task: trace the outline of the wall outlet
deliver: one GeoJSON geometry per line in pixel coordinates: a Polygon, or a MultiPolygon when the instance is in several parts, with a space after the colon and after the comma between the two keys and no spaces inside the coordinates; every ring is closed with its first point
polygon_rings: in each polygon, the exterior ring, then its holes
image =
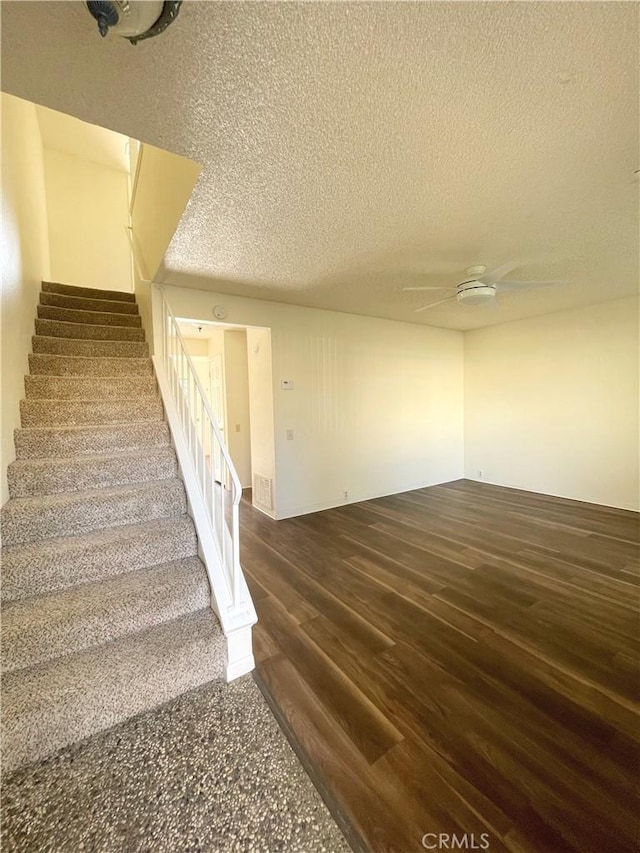
{"type": "Polygon", "coordinates": [[[344,499],[347,500],[348,500],[349,496],[349,494],[348,490],[344,490],[343,495],[344,499]]]}
{"type": "Polygon", "coordinates": [[[483,469],[478,469],[478,478],[482,478],[483,476],[483,469]]]}

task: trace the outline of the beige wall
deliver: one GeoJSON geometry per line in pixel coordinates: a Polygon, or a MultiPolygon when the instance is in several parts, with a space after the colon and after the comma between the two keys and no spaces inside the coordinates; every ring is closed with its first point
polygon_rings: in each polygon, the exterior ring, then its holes
{"type": "Polygon", "coordinates": [[[639,492],[638,299],[628,298],[465,333],[465,476],[477,480],[481,469],[487,482],[629,509],[639,509],[639,492]]]}
{"type": "Polygon", "coordinates": [[[224,357],[227,429],[229,451],[243,488],[252,487],[250,417],[248,376],[247,339],[246,330],[225,330],[224,335],[224,357]]]}
{"type": "Polygon", "coordinates": [[[216,355],[222,355],[224,360],[224,330],[221,328],[209,329],[208,346],[208,354],[211,358],[216,355]]]}
{"type": "Polygon", "coordinates": [[[176,229],[202,167],[198,163],[144,143],[139,150],[136,174],[132,176],[134,182],[131,215],[137,258],[142,278],[153,280],[176,229]]]}
{"type": "Polygon", "coordinates": [[[61,151],[44,148],[44,159],[52,279],[66,284],[131,292],[133,287],[130,246],[126,229],[129,223],[128,202],[128,173],[61,151]]]}
{"type": "Polygon", "coordinates": [[[462,434],[463,430],[462,396],[463,358],[462,333],[175,287],[166,287],[167,298],[177,316],[210,320],[215,303],[228,307],[227,323],[270,327],[274,374],[269,378],[264,354],[268,341],[264,330],[248,329],[248,366],[251,404],[251,451],[253,472],[274,477],[278,518],[308,512],[345,502],[364,499],[460,478],[463,466],[462,434]],[[269,396],[273,402],[275,456],[263,440],[267,426],[269,396]],[[255,398],[258,393],[265,395],[263,416],[255,416],[255,398]],[[293,380],[293,391],[280,390],[281,379],[293,380]],[[287,430],[293,430],[294,440],[287,440],[287,430]]]}
{"type": "Polygon", "coordinates": [[[189,355],[193,357],[202,357],[208,359],[209,349],[208,344],[208,340],[203,338],[199,338],[183,337],[186,349],[189,355]]]}
{"type": "MultiPolygon", "coordinates": [[[[269,328],[247,328],[247,358],[248,390],[250,405],[250,447],[252,478],[257,475],[272,480],[272,510],[262,507],[266,513],[278,518],[276,447],[276,437],[277,427],[275,418],[273,365],[271,333],[269,328]]],[[[252,500],[256,503],[255,492],[252,500]]],[[[284,482],[283,491],[287,490],[284,482]]]]}
{"type": "Polygon", "coordinates": [[[50,278],[43,153],[35,105],[2,93],[2,293],[1,342],[2,358],[0,395],[2,405],[2,459],[0,466],[2,476],[1,499],[3,504],[8,498],[6,467],[14,459],[13,429],[19,426],[19,402],[24,396],[24,376],[28,371],[27,355],[30,351],[37,305],[42,279],[50,278]]]}

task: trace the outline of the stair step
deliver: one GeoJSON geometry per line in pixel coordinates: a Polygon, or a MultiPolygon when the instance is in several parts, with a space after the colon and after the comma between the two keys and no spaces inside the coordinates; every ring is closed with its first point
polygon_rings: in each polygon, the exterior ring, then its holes
{"type": "Polygon", "coordinates": [[[78,310],[103,312],[138,315],[138,305],[134,302],[113,301],[113,300],[91,298],[73,295],[66,295],[42,292],[39,301],[41,305],[78,310]]]}
{"type": "Polygon", "coordinates": [[[40,427],[14,430],[14,440],[17,459],[27,459],[54,458],[93,454],[98,451],[104,453],[134,451],[166,446],[170,444],[170,435],[166,423],[156,420],[120,425],[109,425],[40,427]]]}
{"type": "Polygon", "coordinates": [[[110,399],[143,395],[151,395],[157,393],[155,379],[152,375],[146,376],[98,377],[42,375],[27,375],[25,381],[26,399],[42,398],[47,399],[89,399],[93,398],[110,399]]]}
{"type": "Polygon", "coordinates": [[[148,344],[144,342],[126,341],[97,341],[85,339],[79,339],[33,335],[32,340],[33,353],[86,357],[131,358],[149,358],[148,344]]]}
{"type": "Polygon", "coordinates": [[[104,325],[123,327],[134,327],[141,328],[141,319],[139,315],[135,315],[120,313],[102,312],[53,307],[44,305],[37,305],[37,316],[41,319],[48,319],[79,324],[104,325]]]}
{"type": "Polygon", "coordinates": [[[28,356],[30,374],[35,375],[76,376],[88,376],[117,377],[127,375],[145,375],[150,376],[154,373],[151,358],[100,358],[33,353],[28,356]]]}
{"type": "Polygon", "coordinates": [[[48,539],[40,543],[5,547],[3,553],[2,602],[19,600],[79,585],[92,583],[165,562],[197,555],[197,543],[194,525],[189,516],[183,515],[99,530],[85,534],[48,539]]]}
{"type": "Polygon", "coordinates": [[[210,681],[223,679],[226,653],[224,638],[214,613],[208,608],[150,629],[40,665],[7,673],[2,680],[3,717],[2,721],[3,769],[6,774],[22,765],[42,758],[67,745],[159,705],[180,694],[210,681]]]}
{"type": "Polygon", "coordinates": [[[6,672],[31,666],[102,644],[206,608],[210,605],[210,590],[205,568],[198,557],[189,557],[120,575],[104,581],[81,586],[2,605],[2,669],[6,672]]]}
{"type": "Polygon", "coordinates": [[[9,465],[7,473],[10,497],[14,498],[39,496],[66,492],[97,489],[102,487],[156,481],[178,477],[178,469],[175,451],[170,447],[165,447],[125,453],[28,460],[16,460],[9,465]]]}
{"type": "Polygon", "coordinates": [[[48,293],[53,293],[97,299],[115,300],[125,302],[135,302],[135,295],[129,292],[95,289],[95,288],[75,286],[53,282],[42,281],[42,291],[48,293]]]}
{"type": "Polygon", "coordinates": [[[1,509],[3,541],[5,546],[34,543],[51,538],[76,535],[103,528],[184,514],[186,510],[186,498],[182,481],[176,478],[140,484],[108,487],[78,492],[10,499],[1,509]]]}
{"type": "Polygon", "coordinates": [[[163,407],[157,394],[144,397],[108,400],[100,399],[79,400],[31,399],[20,401],[21,423],[23,427],[100,425],[105,424],[115,425],[143,421],[163,419],[163,407]]]}
{"type": "Polygon", "coordinates": [[[99,341],[112,340],[140,342],[144,341],[145,334],[143,329],[126,326],[110,326],[98,324],[85,324],[47,319],[35,319],[35,328],[37,335],[52,337],[60,337],[66,339],[86,339],[99,341]]]}

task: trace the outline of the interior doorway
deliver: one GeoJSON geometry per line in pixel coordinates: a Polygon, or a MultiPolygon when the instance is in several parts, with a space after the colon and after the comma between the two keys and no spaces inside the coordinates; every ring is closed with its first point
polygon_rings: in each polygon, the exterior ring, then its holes
{"type": "MultiPolygon", "coordinates": [[[[208,391],[209,401],[224,443],[228,445],[226,424],[227,422],[224,377],[223,353],[217,353],[208,358],[208,391]]],[[[212,465],[215,481],[221,482],[222,463],[220,446],[214,442],[212,465]]]]}
{"type": "MultiPolygon", "coordinates": [[[[270,515],[274,516],[275,466],[271,349],[270,329],[181,319],[179,323],[184,340],[195,366],[239,477],[243,492],[250,490],[253,505],[270,515]]],[[[212,458],[211,464],[217,480],[222,467],[219,458],[212,458]]],[[[214,449],[214,457],[221,451],[214,449]]]]}

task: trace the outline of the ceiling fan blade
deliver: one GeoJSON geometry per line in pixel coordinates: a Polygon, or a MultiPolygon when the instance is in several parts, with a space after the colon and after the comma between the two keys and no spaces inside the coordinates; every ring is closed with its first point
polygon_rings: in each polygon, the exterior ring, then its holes
{"type": "Polygon", "coordinates": [[[546,287],[565,284],[566,282],[562,280],[536,281],[507,281],[503,280],[495,283],[495,286],[498,291],[510,291],[530,289],[541,287],[546,287]]]}
{"type": "Polygon", "coordinates": [[[419,313],[423,311],[428,310],[438,305],[448,302],[457,300],[455,296],[453,296],[445,299],[430,303],[420,308],[416,309],[415,313],[419,313]]]}
{"type": "Polygon", "coordinates": [[[456,290],[456,287],[448,286],[412,286],[408,287],[402,287],[401,292],[419,291],[442,290],[456,290]]]}
{"type": "Polygon", "coordinates": [[[506,275],[514,269],[521,265],[519,261],[510,261],[498,267],[488,271],[478,278],[479,281],[483,283],[493,284],[501,279],[505,275],[506,275]]]}

